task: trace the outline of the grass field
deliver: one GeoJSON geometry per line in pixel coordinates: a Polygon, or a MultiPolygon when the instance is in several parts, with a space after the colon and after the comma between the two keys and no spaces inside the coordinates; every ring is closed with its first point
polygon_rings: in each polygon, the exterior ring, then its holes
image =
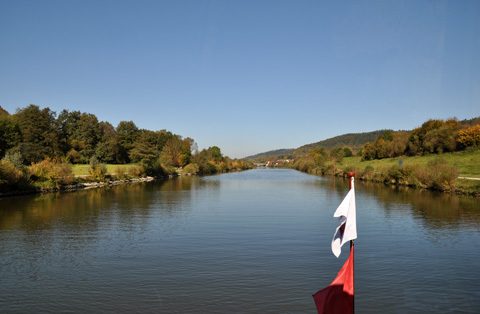
{"type": "Polygon", "coordinates": [[[400,161],[402,161],[404,165],[412,165],[424,166],[434,159],[443,158],[448,164],[457,168],[460,172],[459,177],[467,177],[480,178],[480,149],[472,150],[459,152],[440,154],[442,155],[432,155],[408,157],[404,156],[400,157],[383,159],[379,160],[361,161],[361,157],[348,157],[344,158],[342,164],[357,167],[362,170],[364,170],[366,166],[370,165],[375,169],[387,168],[395,165],[399,165],[400,161]]]}
{"type": "MultiPolygon", "coordinates": [[[[90,165],[86,164],[76,164],[72,166],[72,170],[73,170],[75,176],[80,176],[89,175],[89,171],[90,165]]],[[[107,174],[113,174],[117,172],[117,168],[122,167],[125,169],[125,172],[128,172],[128,168],[133,167],[131,166],[136,166],[137,164],[132,163],[130,164],[125,164],[121,165],[117,164],[106,164],[107,170],[107,174]]]]}

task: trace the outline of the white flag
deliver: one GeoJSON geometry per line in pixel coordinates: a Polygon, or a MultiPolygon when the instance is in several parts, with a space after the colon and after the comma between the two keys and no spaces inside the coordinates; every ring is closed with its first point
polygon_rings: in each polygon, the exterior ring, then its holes
{"type": "Polygon", "coordinates": [[[334,217],[339,217],[338,224],[337,228],[332,241],[332,251],[334,255],[338,258],[341,252],[341,247],[349,241],[357,238],[356,219],[356,211],[355,198],[353,178],[352,177],[351,188],[345,198],[334,213],[334,217]],[[341,227],[344,225],[344,228],[341,227]]]}

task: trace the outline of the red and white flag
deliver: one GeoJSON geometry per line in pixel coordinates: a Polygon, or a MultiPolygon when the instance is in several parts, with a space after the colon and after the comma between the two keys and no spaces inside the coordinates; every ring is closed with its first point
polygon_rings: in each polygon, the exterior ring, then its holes
{"type": "Polygon", "coordinates": [[[350,255],[349,257],[333,282],[327,287],[319,291],[315,294],[313,296],[317,310],[319,314],[334,314],[353,313],[354,305],[354,247],[352,244],[350,255]]]}
{"type": "Polygon", "coordinates": [[[338,221],[338,225],[331,244],[333,254],[338,258],[341,252],[341,247],[346,243],[352,240],[357,238],[356,217],[356,210],[353,177],[351,179],[351,188],[345,198],[334,213],[334,217],[339,217],[338,221]]]}

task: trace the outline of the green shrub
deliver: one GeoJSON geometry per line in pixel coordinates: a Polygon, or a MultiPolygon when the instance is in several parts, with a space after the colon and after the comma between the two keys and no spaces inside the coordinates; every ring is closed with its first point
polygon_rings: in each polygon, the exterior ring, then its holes
{"type": "Polygon", "coordinates": [[[336,170],[335,163],[334,161],[328,161],[330,162],[326,162],[322,168],[323,175],[324,174],[331,175],[335,175],[336,170]]]}
{"type": "Polygon", "coordinates": [[[316,165],[313,159],[309,158],[305,158],[298,160],[295,164],[295,168],[300,171],[304,172],[308,172],[312,170],[316,167],[316,165]]]}
{"type": "Polygon", "coordinates": [[[323,173],[323,168],[320,166],[315,167],[314,169],[310,170],[310,173],[313,174],[318,175],[322,175],[323,173]]]}
{"type": "Polygon", "coordinates": [[[371,165],[367,165],[364,170],[357,175],[357,177],[362,178],[360,179],[365,180],[369,181],[373,180],[374,174],[375,174],[374,170],[376,170],[371,165]]]}
{"type": "Polygon", "coordinates": [[[403,167],[393,166],[384,171],[381,172],[384,177],[386,182],[397,184],[406,185],[444,191],[449,191],[453,189],[459,172],[457,169],[447,164],[445,160],[438,158],[428,163],[426,167],[421,167],[417,165],[407,165],[403,167]]]}
{"type": "Polygon", "coordinates": [[[23,159],[22,155],[20,151],[11,150],[7,152],[3,159],[3,160],[7,161],[11,163],[18,169],[23,169],[24,167],[23,163],[23,159]]]}
{"type": "Polygon", "coordinates": [[[105,165],[103,164],[100,164],[96,165],[91,165],[89,169],[89,173],[92,180],[97,181],[104,181],[106,177],[107,171],[107,169],[105,165]]]}
{"type": "Polygon", "coordinates": [[[141,177],[145,175],[145,171],[143,167],[139,166],[132,166],[128,168],[128,173],[130,177],[141,177]]]}
{"type": "Polygon", "coordinates": [[[119,166],[115,168],[115,177],[119,179],[126,179],[127,177],[127,172],[125,167],[123,166],[119,166]]]}
{"type": "Polygon", "coordinates": [[[457,178],[459,173],[458,169],[449,165],[443,158],[439,158],[429,162],[427,165],[427,186],[433,189],[448,191],[453,189],[457,178]]]}
{"type": "Polygon", "coordinates": [[[401,184],[416,187],[425,187],[425,185],[417,176],[418,171],[422,171],[420,167],[416,165],[407,165],[400,168],[401,172],[402,172],[402,176],[398,183],[401,184]]]}
{"type": "Polygon", "coordinates": [[[367,165],[364,170],[365,174],[367,172],[374,172],[374,167],[370,165],[367,165]]]}
{"type": "Polygon", "coordinates": [[[7,187],[7,186],[11,186],[16,184],[22,179],[23,175],[22,171],[17,168],[12,162],[5,160],[0,160],[0,186],[7,187]]]}
{"type": "Polygon", "coordinates": [[[392,181],[397,183],[403,179],[403,173],[401,169],[396,165],[392,166],[387,170],[387,175],[386,180],[392,181]]]}
{"type": "Polygon", "coordinates": [[[141,165],[142,165],[145,174],[149,176],[155,176],[153,177],[163,176],[175,173],[175,168],[173,167],[168,167],[171,169],[168,169],[161,164],[160,159],[157,159],[156,161],[145,163],[142,161],[141,165]]]}
{"type": "Polygon", "coordinates": [[[199,171],[199,166],[197,164],[193,163],[192,164],[188,164],[188,165],[184,167],[184,173],[191,174],[197,174],[199,171]]]}
{"type": "Polygon", "coordinates": [[[72,184],[74,176],[71,165],[67,161],[56,158],[48,158],[38,163],[32,163],[32,165],[28,167],[28,172],[30,173],[30,177],[33,181],[44,182],[48,183],[52,187],[58,188],[64,184],[72,184]]]}
{"type": "Polygon", "coordinates": [[[215,173],[217,170],[215,164],[214,164],[210,162],[209,161],[206,165],[206,169],[205,172],[208,173],[215,173]]]}
{"type": "Polygon", "coordinates": [[[90,164],[89,173],[91,177],[92,180],[99,181],[104,181],[106,177],[107,172],[107,168],[105,164],[100,163],[97,158],[94,155],[90,160],[90,164]]]}

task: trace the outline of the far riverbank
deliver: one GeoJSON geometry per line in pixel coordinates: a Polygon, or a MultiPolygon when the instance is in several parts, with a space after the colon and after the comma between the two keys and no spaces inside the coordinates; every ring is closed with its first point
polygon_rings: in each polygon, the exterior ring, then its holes
{"type": "MultiPolygon", "coordinates": [[[[149,182],[157,180],[165,180],[183,176],[190,176],[207,175],[200,173],[195,174],[189,173],[182,172],[174,174],[156,177],[148,176],[135,178],[115,179],[109,179],[108,177],[112,178],[115,174],[108,174],[106,180],[102,181],[89,181],[89,175],[77,175],[76,178],[83,178],[84,182],[79,182],[72,184],[67,184],[52,188],[47,188],[16,190],[4,192],[0,192],[0,199],[2,198],[20,196],[38,194],[43,194],[60,192],[64,192],[97,188],[121,185],[128,184],[149,182]]],[[[227,171],[230,172],[244,171],[241,169],[227,171]]]]}
{"type": "Polygon", "coordinates": [[[480,197],[480,149],[472,149],[460,152],[417,156],[407,156],[370,160],[364,160],[360,157],[345,157],[338,160],[326,160],[317,163],[309,156],[296,160],[294,164],[283,164],[289,167],[309,174],[346,177],[348,172],[355,172],[357,180],[381,183],[388,185],[403,186],[414,188],[431,190],[480,197]]]}

